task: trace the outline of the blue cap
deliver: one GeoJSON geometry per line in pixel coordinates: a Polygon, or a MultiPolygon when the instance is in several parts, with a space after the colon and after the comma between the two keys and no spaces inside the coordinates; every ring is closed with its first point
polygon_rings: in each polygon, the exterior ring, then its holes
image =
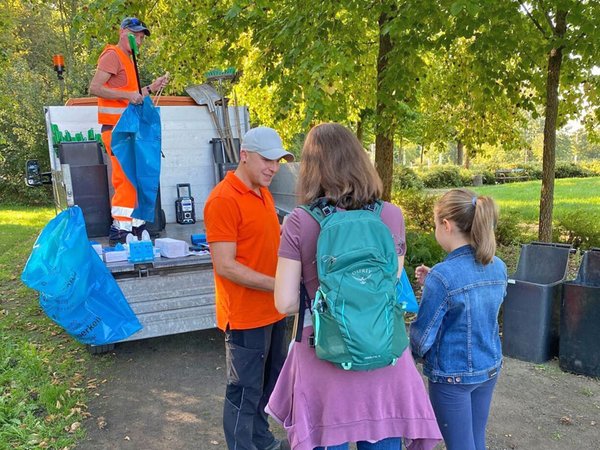
{"type": "Polygon", "coordinates": [[[121,29],[126,29],[130,30],[134,32],[141,32],[143,31],[146,36],[150,36],[150,32],[144,23],[140,20],[134,17],[126,17],[121,23],[121,29]]]}

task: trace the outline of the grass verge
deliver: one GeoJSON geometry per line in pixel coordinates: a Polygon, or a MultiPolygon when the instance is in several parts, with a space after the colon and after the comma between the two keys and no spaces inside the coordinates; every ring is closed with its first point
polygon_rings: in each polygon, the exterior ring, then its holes
{"type": "Polygon", "coordinates": [[[42,448],[65,449],[72,448],[84,433],[81,422],[87,415],[86,400],[95,387],[93,380],[88,380],[87,369],[91,356],[84,347],[68,336],[43,313],[39,306],[37,293],[24,286],[19,278],[38,233],[55,214],[52,208],[9,207],[0,205],[0,444],[0,448],[36,449],[42,448]]]}

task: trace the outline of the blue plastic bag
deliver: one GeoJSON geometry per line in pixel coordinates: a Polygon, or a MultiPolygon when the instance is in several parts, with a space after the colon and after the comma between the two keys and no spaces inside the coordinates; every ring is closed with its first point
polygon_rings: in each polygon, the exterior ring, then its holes
{"type": "Polygon", "coordinates": [[[79,342],[92,345],[101,345],[125,339],[141,329],[143,329],[116,282],[89,242],[81,209],[76,206],[62,212],[49,222],[38,237],[21,276],[23,283],[29,287],[40,292],[40,305],[46,314],[79,342]]]}
{"type": "Polygon", "coordinates": [[[155,215],[155,204],[158,192],[161,163],[161,122],[158,110],[152,103],[150,96],[146,96],[143,103],[139,105],[129,104],[112,131],[111,144],[112,152],[118,160],[126,176],[136,189],[137,203],[132,213],[132,217],[153,223],[155,215]]]}
{"type": "Polygon", "coordinates": [[[409,280],[405,269],[403,268],[401,276],[398,281],[396,288],[396,295],[398,302],[403,302],[406,304],[405,311],[413,313],[417,313],[419,306],[415,295],[409,280]]]}

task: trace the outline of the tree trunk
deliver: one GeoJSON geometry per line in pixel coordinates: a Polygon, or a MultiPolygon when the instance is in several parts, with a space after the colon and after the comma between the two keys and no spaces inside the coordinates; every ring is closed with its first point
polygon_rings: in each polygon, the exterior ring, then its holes
{"type": "Polygon", "coordinates": [[[379,46],[377,64],[377,91],[376,96],[377,100],[376,111],[376,141],[375,166],[383,182],[383,192],[382,199],[388,201],[391,199],[391,194],[393,171],[393,134],[391,130],[391,119],[387,113],[386,99],[389,101],[389,94],[384,86],[384,73],[388,65],[388,56],[392,48],[391,40],[388,34],[383,32],[383,28],[389,19],[386,13],[382,12],[379,17],[379,46]]]}
{"type": "Polygon", "coordinates": [[[456,163],[459,167],[463,165],[464,155],[464,146],[463,142],[459,139],[457,141],[457,154],[456,163]]]}
{"type": "MultiPolygon", "coordinates": [[[[539,227],[539,240],[543,242],[550,242],[552,238],[552,224],[556,149],[556,129],[558,113],[558,93],[562,60],[562,45],[552,49],[549,54],[547,74],[546,97],[543,152],[543,168],[540,204],[539,227]]],[[[560,38],[565,35],[567,11],[558,11],[556,15],[556,22],[554,30],[554,35],[560,38]]]]}

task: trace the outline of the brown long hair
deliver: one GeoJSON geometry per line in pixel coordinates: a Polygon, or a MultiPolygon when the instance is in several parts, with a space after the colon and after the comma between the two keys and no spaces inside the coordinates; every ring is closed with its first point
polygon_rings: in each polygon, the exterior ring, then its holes
{"type": "Polygon", "coordinates": [[[444,219],[454,221],[461,232],[470,236],[471,244],[475,250],[475,258],[484,265],[491,262],[495,254],[496,248],[495,229],[499,215],[497,205],[491,197],[478,195],[468,189],[453,189],[446,193],[437,201],[434,209],[439,222],[444,219]]]}
{"type": "Polygon", "coordinates": [[[301,154],[301,162],[298,181],[298,193],[301,203],[308,204],[321,197],[325,197],[338,206],[347,209],[358,209],[380,198],[383,190],[381,180],[362,145],[356,136],[344,126],[334,123],[323,123],[312,128],[306,137],[301,154]]]}

